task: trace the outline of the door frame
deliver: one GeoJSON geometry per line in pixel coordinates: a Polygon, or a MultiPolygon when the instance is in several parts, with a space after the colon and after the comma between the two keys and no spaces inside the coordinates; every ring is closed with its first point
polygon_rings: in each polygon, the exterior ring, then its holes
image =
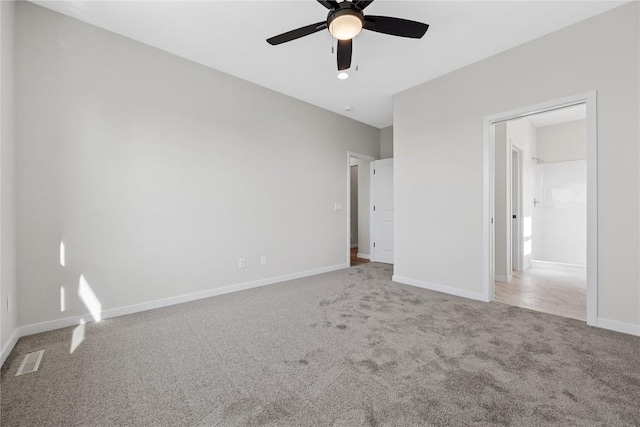
{"type": "Polygon", "coordinates": [[[596,326],[598,317],[597,302],[598,276],[597,237],[597,91],[594,90],[530,106],[516,109],[484,117],[483,122],[483,152],[484,156],[483,167],[483,224],[483,259],[484,267],[483,294],[486,301],[494,301],[495,236],[495,227],[493,223],[495,216],[495,197],[494,193],[495,169],[495,144],[493,132],[493,125],[497,123],[524,117],[539,113],[581,104],[586,104],[587,164],[587,298],[587,325],[596,326]]]}
{"type": "MultiPolygon", "coordinates": [[[[351,158],[368,161],[370,162],[378,159],[371,156],[350,151],[347,151],[346,166],[347,183],[346,190],[346,247],[347,248],[346,255],[346,264],[348,268],[351,263],[351,158]]],[[[371,235],[371,212],[369,212],[370,220],[370,237],[371,235]]],[[[371,182],[370,184],[369,193],[371,190],[371,182]]]]}

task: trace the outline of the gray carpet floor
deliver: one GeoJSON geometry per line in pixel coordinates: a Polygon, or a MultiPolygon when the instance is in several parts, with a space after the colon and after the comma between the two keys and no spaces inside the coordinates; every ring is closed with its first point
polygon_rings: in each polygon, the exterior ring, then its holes
{"type": "Polygon", "coordinates": [[[413,426],[423,425],[486,426],[491,425],[640,426],[640,338],[589,327],[582,322],[495,303],[487,304],[393,283],[390,265],[368,264],[340,271],[85,325],[85,340],[70,354],[74,327],[22,338],[1,370],[1,426],[413,426]],[[17,377],[13,376],[25,353],[45,348],[44,358],[38,372],[17,377]]]}

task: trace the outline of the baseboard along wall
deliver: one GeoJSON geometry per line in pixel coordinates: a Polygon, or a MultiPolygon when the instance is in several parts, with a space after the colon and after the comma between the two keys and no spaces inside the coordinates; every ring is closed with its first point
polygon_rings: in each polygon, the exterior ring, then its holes
{"type": "MultiPolygon", "coordinates": [[[[300,272],[241,283],[194,293],[115,308],[102,311],[100,319],[107,319],[193,301],[216,296],[283,282],[343,269],[349,267],[348,262],[331,266],[300,272]]],[[[0,366],[2,365],[20,338],[26,336],[77,325],[94,321],[91,313],[75,316],[18,327],[2,350],[0,357],[0,366]]]]}
{"type": "Polygon", "coordinates": [[[392,281],[408,285],[426,289],[475,300],[487,302],[484,293],[464,290],[448,286],[419,280],[402,276],[392,275],[392,281]]]}
{"type": "MultiPolygon", "coordinates": [[[[350,267],[346,262],[338,265],[252,281],[185,295],[156,300],[107,310],[101,312],[101,319],[107,319],[202,299],[268,285],[343,269],[350,267]]],[[[20,338],[26,336],[72,326],[76,326],[83,322],[88,323],[93,319],[92,314],[87,314],[18,327],[14,332],[0,354],[0,366],[2,365],[20,338]]],[[[399,283],[470,299],[488,302],[482,292],[469,291],[401,276],[393,275],[392,281],[399,283]]],[[[631,335],[640,336],[640,326],[606,319],[598,318],[595,327],[597,327],[631,335]]]]}
{"type": "MultiPolygon", "coordinates": [[[[395,282],[453,295],[485,302],[491,302],[486,300],[484,293],[463,290],[444,285],[436,284],[415,279],[394,275],[391,279],[395,282]]],[[[601,318],[597,318],[596,323],[593,327],[596,327],[613,331],[632,335],[636,336],[640,336],[640,325],[630,324],[601,318]]]]}

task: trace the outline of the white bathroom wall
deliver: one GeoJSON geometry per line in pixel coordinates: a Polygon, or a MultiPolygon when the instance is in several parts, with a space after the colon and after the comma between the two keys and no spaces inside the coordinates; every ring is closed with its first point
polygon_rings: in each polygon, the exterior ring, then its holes
{"type": "Polygon", "coordinates": [[[537,157],[542,163],[533,165],[533,179],[534,197],[540,202],[533,210],[532,260],[585,266],[587,246],[586,227],[587,198],[586,185],[586,120],[578,120],[559,124],[537,128],[537,157]]]}
{"type": "Polygon", "coordinates": [[[586,160],[574,160],[539,164],[533,165],[534,185],[534,196],[539,203],[533,209],[533,243],[531,256],[533,260],[586,266],[587,242],[586,234],[587,224],[587,215],[586,160]]]}

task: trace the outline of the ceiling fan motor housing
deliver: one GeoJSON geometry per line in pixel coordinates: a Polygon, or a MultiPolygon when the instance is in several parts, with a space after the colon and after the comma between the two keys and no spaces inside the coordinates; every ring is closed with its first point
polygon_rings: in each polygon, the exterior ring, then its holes
{"type": "Polygon", "coordinates": [[[364,24],[364,16],[362,10],[350,2],[345,1],[339,4],[339,7],[330,11],[327,18],[327,24],[329,31],[335,39],[344,40],[350,40],[359,34],[364,24]]]}

